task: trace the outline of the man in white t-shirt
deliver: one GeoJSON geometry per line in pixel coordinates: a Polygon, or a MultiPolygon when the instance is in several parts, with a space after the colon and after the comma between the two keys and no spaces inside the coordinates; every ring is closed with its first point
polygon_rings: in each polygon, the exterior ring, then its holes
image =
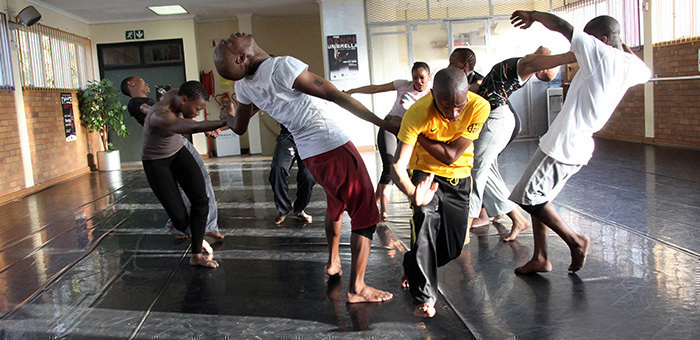
{"type": "Polygon", "coordinates": [[[561,190],[567,180],[590,160],[594,147],[593,134],[603,127],[626,92],[630,87],[649,81],[652,71],[619,39],[620,24],[611,16],[599,16],[589,21],[582,31],[574,28],[567,22],[553,14],[534,11],[517,11],[510,17],[514,26],[526,29],[535,22],[539,22],[549,29],[560,33],[568,39],[579,66],[579,70],[572,81],[561,111],[551,125],[548,131],[540,140],[540,144],[520,180],[511,193],[510,199],[518,204],[532,216],[534,239],[534,254],[529,262],[514,270],[518,273],[524,274],[552,271],[547,251],[547,226],[556,232],[570,248],[572,260],[568,270],[575,273],[583,267],[590,241],[588,237],[576,233],[561,217],[551,202],[561,190]]]}
{"type": "Polygon", "coordinates": [[[380,219],[379,211],[375,203],[373,186],[361,157],[349,138],[330,115],[340,113],[338,109],[330,106],[329,100],[359,117],[394,133],[398,132],[399,122],[380,119],[356,100],[339,90],[329,82],[307,70],[307,65],[292,57],[272,57],[256,44],[252,35],[237,33],[221,41],[215,50],[214,61],[218,72],[223,78],[236,81],[235,88],[238,104],[233,113],[233,106],[229,105],[222,113],[230,128],[239,135],[245,133],[250,119],[255,113],[257,107],[288,128],[296,142],[300,157],[315,179],[324,189],[327,199],[325,227],[329,251],[329,257],[325,272],[330,276],[338,276],[342,274],[339,252],[339,244],[343,211],[347,211],[351,218],[352,231],[351,236],[352,263],[347,298],[347,303],[376,302],[388,301],[394,298],[392,294],[365,285],[364,277],[371,246],[372,236],[380,219]]]}

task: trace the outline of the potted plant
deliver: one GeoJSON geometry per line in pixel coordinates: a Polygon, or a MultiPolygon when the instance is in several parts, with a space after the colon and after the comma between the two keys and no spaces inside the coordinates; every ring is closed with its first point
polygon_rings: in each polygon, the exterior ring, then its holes
{"type": "Polygon", "coordinates": [[[119,151],[115,149],[112,143],[108,142],[108,132],[110,129],[115,132],[120,136],[125,137],[129,135],[123,120],[123,111],[127,108],[121,104],[119,97],[119,92],[111,81],[107,79],[103,79],[99,81],[92,80],[79,92],[79,99],[80,117],[82,122],[87,128],[89,132],[97,132],[102,143],[103,151],[98,151],[97,155],[98,163],[98,167],[99,171],[119,170],[121,167],[119,151]]]}

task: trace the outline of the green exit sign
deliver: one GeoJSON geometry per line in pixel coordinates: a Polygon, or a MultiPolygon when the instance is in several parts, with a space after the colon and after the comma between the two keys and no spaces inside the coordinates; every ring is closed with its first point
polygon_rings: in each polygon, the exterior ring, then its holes
{"type": "Polygon", "coordinates": [[[145,38],[144,30],[127,30],[129,31],[125,31],[125,38],[126,40],[143,39],[145,38]]]}

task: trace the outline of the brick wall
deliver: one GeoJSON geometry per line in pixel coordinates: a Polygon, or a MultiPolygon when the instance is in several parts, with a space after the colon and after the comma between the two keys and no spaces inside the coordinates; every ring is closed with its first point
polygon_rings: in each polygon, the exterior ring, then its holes
{"type": "Polygon", "coordinates": [[[88,159],[95,159],[91,155],[100,150],[100,143],[96,133],[88,134],[80,122],[76,94],[73,93],[73,109],[76,128],[77,140],[66,142],[59,92],[24,91],[24,102],[33,172],[34,187],[25,188],[24,177],[13,92],[9,91],[0,91],[0,97],[0,185],[0,203],[17,196],[28,194],[90,170],[88,159]]]}
{"type": "MultiPolygon", "coordinates": [[[[638,85],[629,89],[611,117],[604,127],[595,135],[602,137],[619,140],[639,142],[643,142],[645,130],[644,123],[644,85],[638,85]]],[[[643,49],[634,52],[641,58],[643,58],[643,49]]]]}
{"type": "MultiPolygon", "coordinates": [[[[660,81],[654,88],[655,116],[655,134],[654,143],[658,144],[685,147],[700,148],[700,97],[700,80],[682,80],[680,81],[660,81]]],[[[689,42],[665,45],[655,47],[654,52],[655,73],[660,77],[699,76],[698,70],[698,49],[700,49],[700,41],[695,40],[689,42]]]]}
{"type": "Polygon", "coordinates": [[[99,151],[88,149],[88,142],[85,130],[80,124],[77,100],[75,93],[73,95],[74,116],[78,140],[66,142],[59,92],[44,92],[32,91],[24,93],[24,100],[35,183],[43,183],[77,171],[85,171],[89,169],[87,153],[99,151]]]}
{"type": "Polygon", "coordinates": [[[0,193],[11,193],[24,189],[25,184],[24,179],[18,129],[13,91],[0,91],[0,193]]]}
{"type": "MultiPolygon", "coordinates": [[[[604,128],[595,135],[607,138],[650,143],[655,144],[700,149],[700,99],[698,95],[700,91],[700,80],[675,80],[671,81],[660,81],[654,85],[654,99],[655,123],[654,130],[655,138],[644,140],[644,93],[643,85],[634,86],[627,93],[604,128]]],[[[678,42],[654,46],[654,74],[663,77],[695,76],[700,75],[698,71],[698,49],[700,49],[700,42],[697,38],[684,42],[678,42]]],[[[640,56],[644,53],[640,50],[636,54],[640,56]]]]}

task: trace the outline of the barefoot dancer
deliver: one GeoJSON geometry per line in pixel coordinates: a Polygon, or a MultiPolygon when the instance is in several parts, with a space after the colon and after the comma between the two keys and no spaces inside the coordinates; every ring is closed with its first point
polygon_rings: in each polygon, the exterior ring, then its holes
{"type": "Polygon", "coordinates": [[[479,140],[474,141],[474,165],[472,171],[474,186],[470,200],[470,217],[477,219],[482,203],[489,216],[500,216],[507,215],[512,221],[512,227],[510,233],[503,241],[513,241],[521,231],[530,227],[531,223],[521,215],[514,204],[508,200],[510,192],[501,176],[498,165],[498,156],[508,144],[516,125],[515,113],[510,110],[508,99],[513,92],[520,88],[534,75],[541,81],[549,81],[555,77],[558,71],[557,66],[575,61],[573,53],[569,53],[552,56],[550,50],[540,46],[535,53],[521,58],[513,58],[507,59],[495,65],[483,80],[477,93],[490,102],[491,112],[479,136],[479,140]]]}
{"type": "MultiPolygon", "coordinates": [[[[136,76],[132,76],[124,79],[121,84],[121,90],[123,94],[131,98],[127,106],[130,115],[136,119],[139,124],[143,125],[146,114],[155,103],[154,99],[147,97],[150,93],[150,88],[146,82],[141,78],[136,76]]],[[[182,135],[183,143],[188,151],[192,154],[204,176],[208,200],[209,198],[209,209],[205,235],[219,240],[225,238],[218,230],[218,209],[213,188],[209,174],[199,153],[189,140],[182,135]]],[[[166,222],[165,228],[177,238],[182,239],[188,238],[187,234],[181,232],[174,228],[171,219],[166,222]]],[[[189,213],[190,205],[183,191],[179,190],[189,213]]],[[[211,132],[205,132],[208,136],[212,136],[211,132]]],[[[218,134],[218,130],[214,130],[213,133],[218,134]]]]}
{"type": "MultiPolygon", "coordinates": [[[[429,93],[430,68],[425,62],[415,62],[412,68],[412,80],[405,80],[401,79],[388,83],[380,85],[369,85],[345,91],[348,94],[360,93],[365,94],[371,94],[392,91],[397,91],[397,96],[393,106],[387,116],[394,116],[402,118],[408,108],[419,99],[429,93]]],[[[379,179],[376,191],[375,196],[380,206],[380,211],[383,223],[388,220],[387,206],[391,190],[391,176],[390,169],[396,149],[397,140],[395,135],[383,129],[380,129],[377,138],[377,144],[382,163],[382,172],[379,179]]]]}
{"type": "Polygon", "coordinates": [[[572,82],[561,111],[551,125],[548,132],[540,139],[540,144],[520,180],[511,193],[510,199],[517,203],[532,216],[534,237],[534,253],[530,261],[514,270],[522,274],[551,271],[552,267],[548,257],[547,248],[548,227],[557,233],[570,248],[572,260],[568,270],[574,272],[583,268],[590,241],[588,237],[576,233],[561,217],[551,202],[561,190],[567,180],[590,160],[594,147],[593,134],[604,126],[628,88],[650,80],[651,70],[619,39],[620,25],[613,17],[599,16],[588,22],[583,30],[575,29],[566,21],[552,14],[533,11],[515,11],[510,19],[515,27],[527,28],[537,21],[549,29],[560,33],[571,42],[571,49],[580,67],[572,82]]]}
{"type": "Polygon", "coordinates": [[[373,186],[361,157],[353,144],[338,125],[329,118],[331,114],[343,114],[332,107],[325,100],[332,101],[355,115],[390,131],[397,131],[397,125],[379,118],[350,96],[338,90],[330,83],[307,70],[307,65],[292,57],[271,57],[258,46],[251,35],[237,33],[220,42],[215,51],[214,58],[217,71],[223,78],[236,81],[235,87],[238,103],[234,114],[232,105],[222,112],[232,130],[239,135],[245,133],[250,119],[255,113],[255,106],[267,112],[280,123],[287,127],[294,137],[301,158],[317,182],[323,187],[327,197],[325,224],[329,255],[326,273],[332,276],[342,274],[339,253],[339,242],[344,209],[350,215],[352,224],[351,243],[352,262],[347,298],[348,303],[391,301],[393,295],[373,288],[365,284],[364,277],[371,246],[372,236],[381,217],[375,203],[373,186]]]}
{"type": "MultiPolygon", "coordinates": [[[[185,82],[178,90],[172,90],[165,94],[159,103],[153,106],[144,119],[144,136],[142,152],[143,167],[150,186],[168,214],[176,229],[184,233],[190,227],[192,243],[190,265],[218,268],[218,263],[202,256],[202,247],[207,245],[204,236],[208,210],[208,201],[203,174],[191,153],[184,146],[180,135],[215,130],[226,125],[226,121],[207,121],[197,122],[193,120],[206,105],[209,96],[202,84],[196,81],[185,82]],[[191,205],[189,215],[178,189],[178,183],[186,195],[191,205]]],[[[207,250],[211,255],[211,250],[208,246],[207,250]]]]}
{"type": "Polygon", "coordinates": [[[413,314],[423,317],[432,317],[436,313],[434,306],[438,293],[437,268],[458,257],[465,244],[469,242],[468,232],[472,219],[468,218],[469,200],[472,183],[470,175],[473,159],[473,141],[478,137],[482,126],[489,114],[489,105],[487,101],[473,92],[468,91],[467,77],[457,68],[446,68],[436,74],[432,92],[415,103],[405,114],[398,137],[399,141],[394,163],[392,167],[392,176],[398,188],[409,197],[413,212],[411,223],[411,250],[404,255],[404,270],[416,307],[413,314]],[[411,175],[405,170],[409,167],[411,175]]]}

